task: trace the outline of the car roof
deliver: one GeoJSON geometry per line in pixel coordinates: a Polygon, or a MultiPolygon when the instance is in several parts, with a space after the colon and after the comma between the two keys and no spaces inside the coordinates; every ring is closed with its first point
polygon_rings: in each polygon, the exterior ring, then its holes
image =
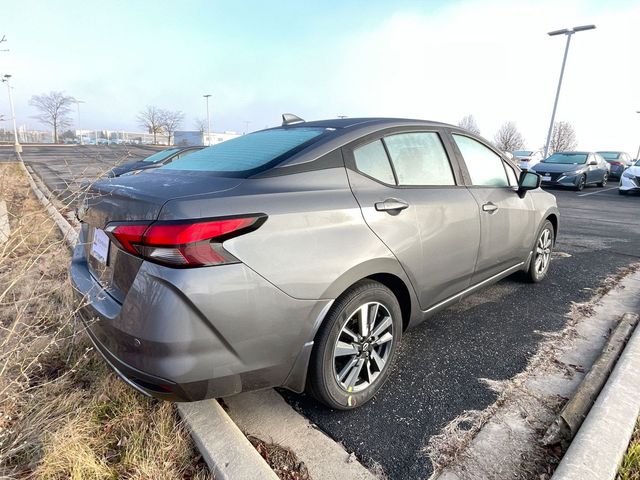
{"type": "Polygon", "coordinates": [[[334,128],[338,129],[368,126],[373,127],[373,126],[381,128],[412,124],[423,126],[440,126],[455,127],[446,123],[424,120],[403,118],[381,117],[363,117],[361,118],[346,118],[330,119],[300,122],[290,125],[292,127],[311,127],[334,128]]]}

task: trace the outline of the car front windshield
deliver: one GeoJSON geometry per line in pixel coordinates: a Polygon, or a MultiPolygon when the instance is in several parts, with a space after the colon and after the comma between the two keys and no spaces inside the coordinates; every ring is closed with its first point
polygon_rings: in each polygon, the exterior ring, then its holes
{"type": "Polygon", "coordinates": [[[543,163],[558,164],[585,164],[589,154],[583,153],[555,153],[546,159],[543,163]]]}
{"type": "Polygon", "coordinates": [[[177,148],[173,148],[171,149],[163,150],[143,159],[143,162],[153,163],[157,163],[164,160],[170,156],[176,153],[181,149],[177,148]]]}
{"type": "Polygon", "coordinates": [[[533,151],[514,151],[513,154],[514,156],[519,157],[531,156],[533,153],[533,151]]]}
{"type": "Polygon", "coordinates": [[[200,171],[217,173],[223,176],[246,177],[264,170],[282,161],[318,140],[318,137],[328,130],[324,128],[298,127],[264,130],[238,137],[203,149],[165,165],[160,169],[191,171],[200,171]]]}
{"type": "Polygon", "coordinates": [[[620,153],[618,152],[596,152],[598,153],[606,160],[618,160],[620,156],[620,153]]]}

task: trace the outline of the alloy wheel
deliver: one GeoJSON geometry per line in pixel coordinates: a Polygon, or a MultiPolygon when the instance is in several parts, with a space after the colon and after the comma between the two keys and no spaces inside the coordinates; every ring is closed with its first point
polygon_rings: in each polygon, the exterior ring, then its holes
{"type": "Polygon", "coordinates": [[[389,309],[379,302],[369,302],[358,307],[356,311],[351,314],[340,331],[335,344],[333,354],[333,365],[335,378],[339,386],[348,392],[356,392],[364,390],[370,386],[383,371],[387,365],[391,352],[394,336],[393,321],[389,309]]]}
{"type": "Polygon", "coordinates": [[[536,244],[536,252],[535,265],[536,273],[540,276],[544,274],[549,265],[551,255],[552,237],[551,231],[546,227],[541,233],[536,244]]]}

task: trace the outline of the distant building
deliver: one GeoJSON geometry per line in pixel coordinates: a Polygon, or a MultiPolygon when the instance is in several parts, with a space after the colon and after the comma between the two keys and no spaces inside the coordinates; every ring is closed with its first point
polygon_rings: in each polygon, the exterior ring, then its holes
{"type": "Polygon", "coordinates": [[[210,137],[210,143],[208,140],[206,132],[194,131],[175,131],[173,141],[174,145],[185,146],[203,146],[214,145],[240,136],[237,132],[226,131],[222,133],[215,132],[211,132],[210,137]]]}

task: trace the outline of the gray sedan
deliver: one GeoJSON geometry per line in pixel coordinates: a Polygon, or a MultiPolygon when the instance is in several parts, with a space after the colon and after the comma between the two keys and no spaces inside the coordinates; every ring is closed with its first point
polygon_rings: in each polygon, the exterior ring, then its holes
{"type": "Polygon", "coordinates": [[[570,151],[566,152],[557,152],[552,155],[543,161],[534,166],[532,170],[542,176],[542,186],[551,186],[570,187],[580,191],[588,184],[596,184],[601,187],[605,186],[608,180],[609,172],[609,168],[607,163],[599,154],[592,152],[581,152],[570,151]]]}
{"type": "Polygon", "coordinates": [[[526,281],[537,282],[546,278],[560,221],[554,196],[539,189],[539,175],[522,172],[487,141],[455,126],[425,121],[372,118],[307,122],[287,115],[281,127],[259,131],[201,150],[145,174],[108,179],[94,183],[79,212],[83,228],[72,260],[71,275],[87,334],[108,363],[133,389],[167,400],[189,401],[235,394],[242,391],[280,386],[299,392],[307,388],[320,400],[335,409],[352,409],[370,400],[386,381],[405,331],[478,289],[518,271],[526,281]]]}

